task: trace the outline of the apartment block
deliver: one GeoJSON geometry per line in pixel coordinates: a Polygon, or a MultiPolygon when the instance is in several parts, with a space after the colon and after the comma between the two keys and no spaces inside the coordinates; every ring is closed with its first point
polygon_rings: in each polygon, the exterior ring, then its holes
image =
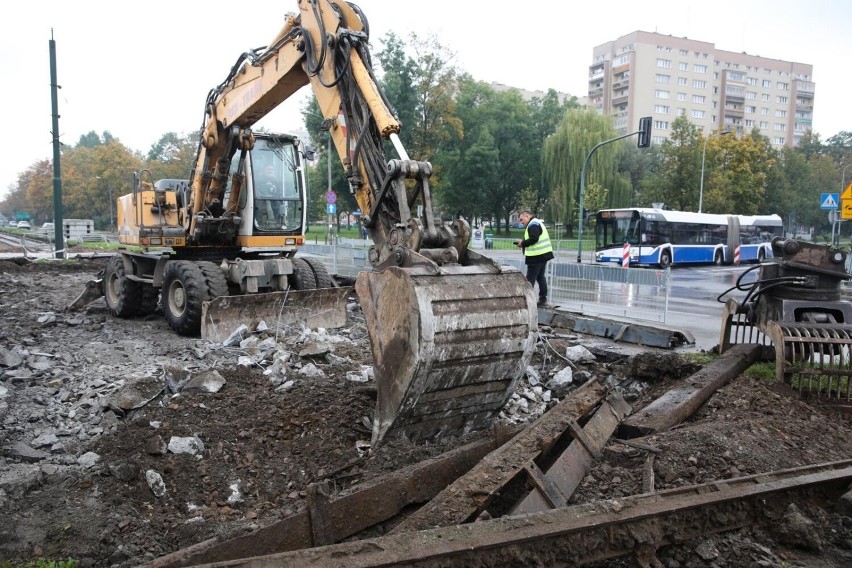
{"type": "Polygon", "coordinates": [[[647,115],[653,118],[653,143],[659,143],[670,136],[672,123],[677,116],[684,116],[706,132],[724,129],[745,134],[757,126],[775,147],[797,146],[804,134],[811,131],[815,92],[812,65],[786,61],[716,49],[712,43],[641,31],[636,31],[593,48],[593,63],[589,67],[588,104],[602,114],[614,117],[616,129],[621,133],[637,131],[640,118],[647,115]]]}

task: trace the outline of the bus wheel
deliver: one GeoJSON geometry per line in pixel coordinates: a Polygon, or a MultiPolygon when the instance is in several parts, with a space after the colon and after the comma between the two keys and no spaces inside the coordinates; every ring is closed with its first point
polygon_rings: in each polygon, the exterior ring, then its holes
{"type": "Polygon", "coordinates": [[[671,266],[672,261],[671,254],[671,250],[665,250],[660,252],[659,265],[662,269],[671,266]]]}
{"type": "Polygon", "coordinates": [[[717,266],[721,266],[723,263],[723,254],[721,250],[717,250],[714,255],[714,264],[717,266]]]}

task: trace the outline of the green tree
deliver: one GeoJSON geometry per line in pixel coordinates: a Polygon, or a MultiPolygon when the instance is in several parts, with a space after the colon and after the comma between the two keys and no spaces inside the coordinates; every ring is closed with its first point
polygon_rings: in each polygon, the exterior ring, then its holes
{"type": "MultiPolygon", "coordinates": [[[[599,143],[617,137],[610,118],[599,115],[594,110],[567,110],[554,133],[545,140],[542,153],[544,179],[551,189],[549,200],[548,217],[554,223],[564,223],[567,235],[572,236],[577,219],[580,178],[584,163],[589,152],[599,143]]],[[[616,144],[607,144],[599,148],[593,156],[587,169],[587,186],[596,183],[607,189],[613,186],[619,174],[615,170],[619,149],[616,144]]]]}
{"type": "MultiPolygon", "coordinates": [[[[671,136],[661,143],[659,169],[644,179],[641,185],[642,191],[642,204],[662,203],[674,209],[686,211],[698,209],[702,144],[703,139],[697,127],[681,115],[673,121],[671,136]]],[[[708,141],[706,162],[713,163],[715,148],[711,142],[716,136],[708,141]]],[[[705,197],[707,190],[707,179],[705,178],[705,197]]]]}
{"type": "Polygon", "coordinates": [[[776,162],[775,153],[766,137],[762,135],[758,129],[754,129],[750,134],[742,137],[732,136],[711,136],[707,141],[708,166],[705,172],[704,195],[704,211],[710,213],[732,213],[748,215],[756,214],[763,209],[766,192],[766,184],[769,170],[776,162]]]}

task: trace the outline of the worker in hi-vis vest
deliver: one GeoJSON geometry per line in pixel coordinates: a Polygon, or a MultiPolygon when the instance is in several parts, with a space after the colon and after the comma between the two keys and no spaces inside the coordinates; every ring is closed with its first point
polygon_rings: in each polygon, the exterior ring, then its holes
{"type": "Polygon", "coordinates": [[[524,253],[527,269],[526,278],[534,288],[537,282],[539,289],[538,305],[543,306],[547,304],[548,291],[545,272],[547,262],[553,259],[553,251],[549,235],[543,221],[534,217],[530,211],[524,210],[519,217],[521,223],[525,225],[524,239],[514,241],[515,246],[522,248],[524,253]]]}

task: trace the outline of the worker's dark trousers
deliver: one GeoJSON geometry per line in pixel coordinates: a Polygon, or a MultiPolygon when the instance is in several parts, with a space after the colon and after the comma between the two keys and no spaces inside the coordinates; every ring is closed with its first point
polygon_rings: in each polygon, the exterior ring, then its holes
{"type": "Polygon", "coordinates": [[[546,269],[547,262],[538,262],[540,263],[528,264],[527,267],[526,278],[534,288],[536,283],[538,283],[539,289],[539,302],[541,303],[546,302],[547,298],[548,290],[546,279],[546,269]]]}

